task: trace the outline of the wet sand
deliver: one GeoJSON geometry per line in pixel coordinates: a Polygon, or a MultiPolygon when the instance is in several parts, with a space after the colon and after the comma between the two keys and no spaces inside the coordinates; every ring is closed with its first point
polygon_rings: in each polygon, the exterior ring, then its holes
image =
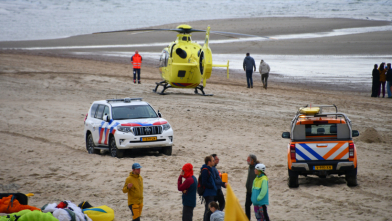
{"type": "MultiPolygon", "coordinates": [[[[53,51],[2,51],[0,54],[0,146],[1,153],[0,182],[3,186],[2,192],[36,193],[29,201],[30,205],[40,207],[47,203],[70,200],[77,204],[86,200],[95,206],[107,205],[115,210],[116,220],[129,220],[131,216],[126,202],[127,197],[121,190],[134,162],[138,162],[143,166],[142,173],[144,180],[144,199],[143,220],[181,220],[181,194],[177,189],[176,184],[182,165],[189,162],[193,164],[196,176],[205,156],[214,153],[221,157],[218,169],[229,173],[229,181],[241,204],[245,204],[246,158],[249,153],[254,153],[266,165],[270,188],[270,205],[267,209],[272,220],[389,220],[391,216],[392,188],[391,164],[392,99],[370,98],[370,92],[331,90],[327,87],[304,87],[294,82],[277,84],[274,78],[270,79],[268,90],[263,89],[259,80],[255,81],[254,89],[246,89],[244,80],[240,75],[227,80],[223,71],[216,71],[208,82],[206,92],[213,93],[212,97],[195,96],[192,90],[170,89],[165,97],[151,92],[160,78],[154,63],[142,63],[142,85],[131,84],[131,67],[126,58],[76,56],[65,50],[53,51]],[[281,133],[289,130],[290,123],[298,107],[308,104],[336,104],[340,111],[346,113],[352,121],[354,130],[359,130],[360,136],[354,139],[358,152],[358,187],[348,188],[343,177],[333,176],[322,179],[312,176],[300,177],[300,187],[294,190],[287,187],[287,140],[281,138],[281,133]],[[169,121],[174,131],[173,156],[167,156],[154,152],[130,152],[124,159],[115,159],[104,153],[97,155],[88,155],[83,138],[83,120],[88,109],[93,101],[115,97],[141,97],[162,113],[164,118],[169,121]]],[[[361,38],[368,44],[378,44],[389,33],[377,33],[359,34],[355,39],[361,38]]],[[[39,45],[41,42],[0,42],[2,48],[6,45],[39,45]]],[[[201,220],[204,208],[198,201],[193,220],[201,220]]],[[[334,40],[343,44],[349,36],[341,36],[334,40]]],[[[331,39],[317,40],[326,45],[326,51],[331,39]]],[[[384,53],[382,49],[373,48],[372,53],[384,53]]],[[[310,47],[311,53],[324,53],[310,47]]],[[[338,20],[330,26],[344,24],[338,20]]],[[[50,41],[59,43],[66,40],[59,39],[50,41]]],[[[246,48],[237,47],[239,51],[246,52],[246,48]]],[[[73,38],[88,39],[88,35],[73,38]]],[[[296,49],[296,43],[286,43],[296,49]]],[[[111,33],[109,39],[117,39],[111,33]]],[[[246,21],[238,24],[247,25],[246,21]]],[[[362,44],[355,41],[351,44],[362,44]]],[[[171,34],[168,40],[173,40],[171,34]]]]}

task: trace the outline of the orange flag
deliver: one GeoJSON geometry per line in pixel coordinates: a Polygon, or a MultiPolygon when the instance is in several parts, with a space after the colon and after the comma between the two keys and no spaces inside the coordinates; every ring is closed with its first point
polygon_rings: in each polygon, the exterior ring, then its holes
{"type": "Polygon", "coordinates": [[[225,214],[224,221],[249,221],[249,220],[246,215],[241,206],[230,185],[228,183],[227,186],[226,202],[225,209],[225,214]]]}

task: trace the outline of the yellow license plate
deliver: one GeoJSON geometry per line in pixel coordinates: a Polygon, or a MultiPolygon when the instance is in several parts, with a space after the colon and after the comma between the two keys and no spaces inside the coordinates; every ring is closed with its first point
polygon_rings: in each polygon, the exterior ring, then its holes
{"type": "Polygon", "coordinates": [[[323,166],[314,166],[314,170],[332,170],[333,168],[333,166],[331,165],[325,165],[323,166]]]}
{"type": "Polygon", "coordinates": [[[142,140],[140,141],[144,141],[142,142],[147,141],[156,141],[157,139],[157,137],[144,137],[140,139],[142,140]]]}

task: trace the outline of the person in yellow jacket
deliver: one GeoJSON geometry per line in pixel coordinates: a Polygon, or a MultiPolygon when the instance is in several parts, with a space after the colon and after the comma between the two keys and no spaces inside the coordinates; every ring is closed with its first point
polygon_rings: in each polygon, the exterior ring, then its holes
{"type": "Polygon", "coordinates": [[[267,211],[267,205],[269,205],[269,195],[268,178],[265,173],[266,168],[264,164],[257,164],[254,171],[256,175],[256,177],[253,182],[251,200],[254,206],[254,210],[257,221],[269,221],[269,217],[267,211]]]}
{"type": "Polygon", "coordinates": [[[130,174],[126,179],[123,189],[123,193],[127,193],[128,195],[128,205],[132,213],[132,219],[135,221],[140,221],[140,217],[142,212],[143,204],[143,179],[140,175],[141,165],[138,163],[134,163],[132,166],[132,172],[130,172],[130,174]]]}

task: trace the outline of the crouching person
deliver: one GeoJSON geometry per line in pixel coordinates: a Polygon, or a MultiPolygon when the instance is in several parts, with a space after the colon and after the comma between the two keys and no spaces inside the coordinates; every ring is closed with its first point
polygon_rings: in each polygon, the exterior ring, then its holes
{"type": "Polygon", "coordinates": [[[224,212],[220,211],[220,209],[218,205],[215,201],[213,201],[209,203],[209,208],[212,213],[210,217],[210,221],[224,221],[224,212]]]}
{"type": "Polygon", "coordinates": [[[135,221],[140,221],[140,217],[142,212],[143,204],[143,180],[141,176],[140,175],[141,165],[138,163],[134,163],[132,166],[132,172],[130,172],[130,174],[126,179],[123,189],[123,193],[128,193],[128,205],[131,211],[133,217],[131,218],[135,221]]]}
{"type": "Polygon", "coordinates": [[[182,171],[178,179],[178,190],[182,192],[182,200],[183,206],[182,221],[192,221],[193,217],[193,211],[196,206],[196,196],[197,184],[197,180],[193,174],[193,168],[192,164],[188,163],[187,163],[182,167],[182,171]],[[183,183],[182,179],[185,178],[184,182],[183,183]]]}
{"type": "Polygon", "coordinates": [[[269,205],[268,184],[268,178],[265,173],[265,165],[263,164],[257,164],[254,171],[256,175],[256,177],[253,182],[251,200],[254,206],[254,210],[257,221],[269,221],[269,217],[267,211],[267,205],[269,205]]]}

